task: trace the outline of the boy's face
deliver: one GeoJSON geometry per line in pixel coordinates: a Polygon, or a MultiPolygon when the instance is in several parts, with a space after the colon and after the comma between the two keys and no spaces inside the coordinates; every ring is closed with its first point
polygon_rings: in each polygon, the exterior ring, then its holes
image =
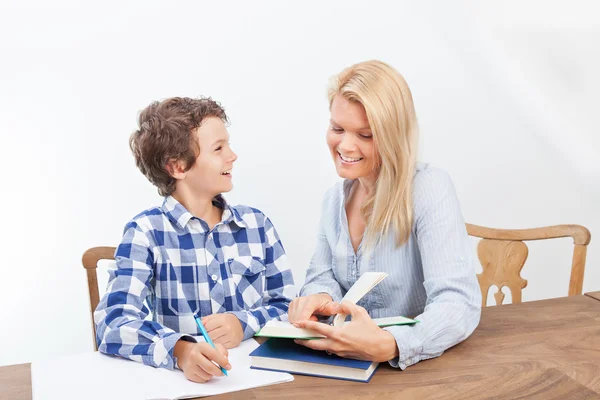
{"type": "Polygon", "coordinates": [[[178,177],[177,185],[185,184],[192,193],[203,196],[213,197],[221,193],[228,192],[233,188],[232,179],[232,173],[233,164],[236,160],[237,156],[229,146],[229,135],[224,123],[219,117],[210,117],[203,120],[200,127],[196,131],[196,136],[200,151],[195,163],[182,177],[178,177]]]}

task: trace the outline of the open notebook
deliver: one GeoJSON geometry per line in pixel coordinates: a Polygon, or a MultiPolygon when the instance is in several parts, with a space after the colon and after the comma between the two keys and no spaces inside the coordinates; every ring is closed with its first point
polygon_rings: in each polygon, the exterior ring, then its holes
{"type": "MultiPolygon", "coordinates": [[[[239,347],[229,350],[229,359],[232,365],[228,377],[216,377],[204,384],[188,381],[180,370],[169,370],[147,366],[137,362],[93,352],[32,362],[32,378],[33,400],[56,399],[66,400],[73,399],[99,400],[114,399],[180,399],[214,395],[285,382],[293,381],[293,377],[286,373],[270,372],[251,369],[249,354],[258,347],[258,343],[251,339],[241,343],[239,347]]],[[[199,336],[198,341],[205,340],[199,336]]]]}
{"type": "MultiPolygon", "coordinates": [[[[260,337],[267,337],[297,339],[320,339],[325,337],[309,329],[297,328],[288,322],[271,320],[258,332],[254,335],[260,337]]],[[[389,275],[383,272],[368,272],[363,274],[349,290],[341,301],[345,300],[356,303],[366,294],[389,275]]],[[[383,327],[397,325],[408,325],[417,323],[417,320],[412,319],[401,316],[381,318],[373,319],[378,326],[383,327]]],[[[332,325],[339,326],[349,323],[346,319],[347,315],[343,314],[339,314],[334,317],[332,325]]]]}

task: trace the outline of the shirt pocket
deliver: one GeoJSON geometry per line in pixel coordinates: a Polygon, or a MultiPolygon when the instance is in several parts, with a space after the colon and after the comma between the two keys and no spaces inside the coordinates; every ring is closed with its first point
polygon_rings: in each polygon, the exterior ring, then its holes
{"type": "Polygon", "coordinates": [[[230,291],[234,297],[234,304],[237,304],[240,310],[243,310],[262,305],[263,293],[265,286],[265,274],[266,267],[262,261],[255,257],[245,256],[227,260],[227,264],[230,274],[229,280],[231,285],[230,291]]]}
{"type": "Polygon", "coordinates": [[[198,267],[195,263],[175,264],[169,261],[158,264],[158,274],[156,295],[159,311],[164,316],[175,316],[192,315],[200,311],[200,295],[199,290],[198,267]]]}

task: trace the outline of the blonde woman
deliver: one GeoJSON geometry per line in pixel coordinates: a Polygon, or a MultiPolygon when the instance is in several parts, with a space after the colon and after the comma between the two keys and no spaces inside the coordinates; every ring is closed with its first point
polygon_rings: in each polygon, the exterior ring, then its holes
{"type": "Polygon", "coordinates": [[[416,162],[418,127],[411,94],[406,82],[396,70],[381,61],[367,61],[349,67],[333,78],[328,91],[331,118],[326,140],[338,174],[344,179],[325,194],[316,248],[299,298],[292,301],[289,308],[289,320],[298,326],[315,330],[325,335],[327,339],[297,342],[309,347],[351,358],[387,362],[402,369],[422,360],[439,356],[447,349],[466,339],[480,322],[481,296],[474,268],[475,259],[453,185],[448,175],[440,169],[416,162]],[[366,271],[382,271],[390,274],[357,304],[339,303],[346,292],[366,271]],[[371,319],[399,315],[416,317],[420,322],[412,326],[378,327],[371,319]],[[340,312],[352,315],[352,322],[339,329],[316,321],[318,316],[330,316],[340,312]]]}

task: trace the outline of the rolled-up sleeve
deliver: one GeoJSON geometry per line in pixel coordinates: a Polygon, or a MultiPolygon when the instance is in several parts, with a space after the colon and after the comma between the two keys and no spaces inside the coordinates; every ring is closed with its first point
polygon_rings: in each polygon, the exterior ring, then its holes
{"type": "Polygon", "coordinates": [[[448,175],[440,170],[424,170],[420,178],[415,180],[414,199],[415,231],[423,269],[424,285],[427,295],[425,310],[415,318],[420,322],[411,326],[397,326],[384,328],[394,336],[399,350],[399,357],[390,361],[390,365],[403,369],[422,360],[440,356],[444,351],[469,337],[479,323],[481,310],[481,294],[475,271],[475,253],[467,234],[466,228],[454,187],[448,175]]]}

